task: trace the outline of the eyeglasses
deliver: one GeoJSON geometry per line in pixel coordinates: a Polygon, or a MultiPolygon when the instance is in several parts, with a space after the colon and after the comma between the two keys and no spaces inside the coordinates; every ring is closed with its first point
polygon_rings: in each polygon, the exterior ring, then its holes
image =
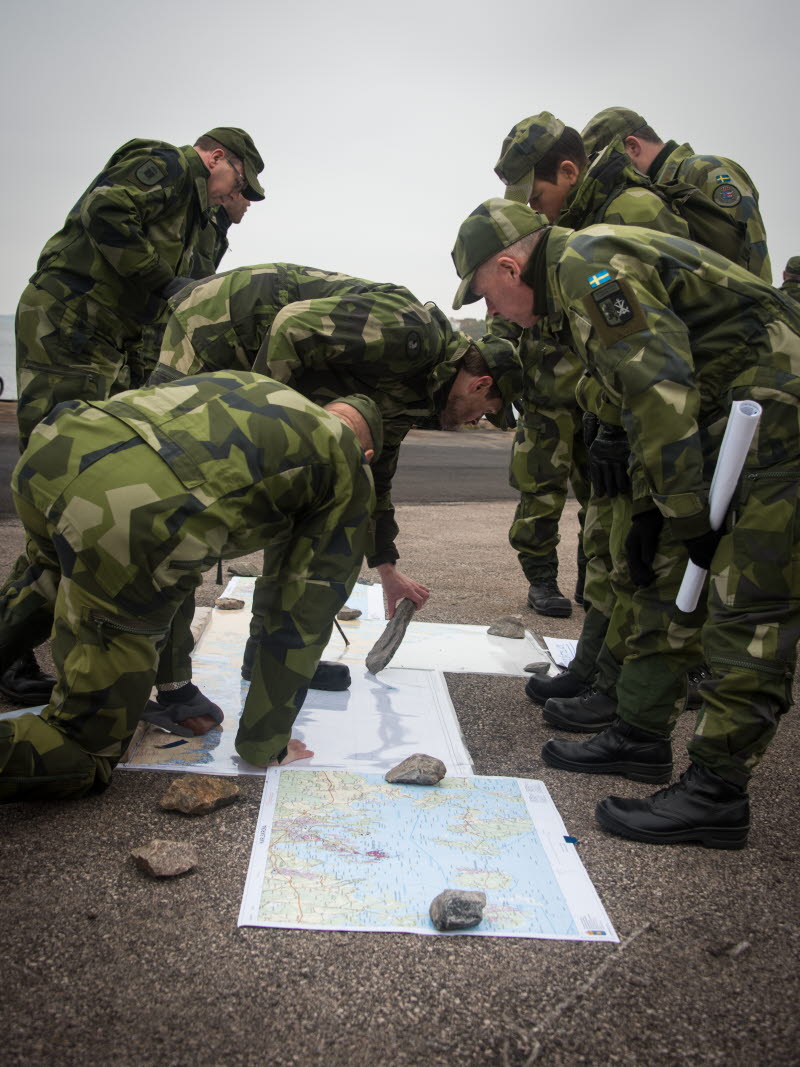
{"type": "Polygon", "coordinates": [[[235,186],[235,191],[242,192],[245,188],[248,182],[242,172],[240,172],[230,157],[226,155],[222,158],[229,164],[236,175],[237,178],[235,186]]]}

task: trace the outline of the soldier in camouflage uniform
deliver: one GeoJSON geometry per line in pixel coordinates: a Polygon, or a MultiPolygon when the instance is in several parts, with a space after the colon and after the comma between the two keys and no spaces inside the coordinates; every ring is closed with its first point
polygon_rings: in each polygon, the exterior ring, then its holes
{"type": "Polygon", "coordinates": [[[290,741],[293,724],[333,624],[359,573],[375,497],[368,461],[381,444],[382,422],[376,407],[366,396],[348,397],[326,412],[280,383],[249,372],[220,372],[161,387],[126,392],[106,401],[64,402],[36,428],[12,478],[15,501],[27,533],[29,567],[0,600],[0,666],[14,656],[24,635],[7,621],[27,614],[42,640],[42,604],[53,626],[52,647],[58,678],[50,703],[40,715],[29,714],[0,723],[0,801],[79,796],[106,785],[131,736],[155,678],[159,652],[176,611],[219,557],[230,559],[264,549],[267,581],[253,601],[260,628],[253,677],[236,738],[238,755],[255,765],[310,755],[300,741],[290,741]]]}
{"type": "Polygon", "coordinates": [[[800,540],[800,308],[746,270],[692,242],[634,227],[596,226],[579,232],[548,226],[546,218],[510,201],[492,200],[480,206],[462,225],[453,255],[462,281],[454,306],[484,297],[490,310],[527,327],[542,317],[568,323],[582,360],[621,409],[632,452],[633,522],[625,547],[628,567],[637,587],[637,631],[628,638],[629,654],[617,683],[619,720],[585,743],[549,741],[542,751],[547,764],[571,771],[621,775],[643,782],[668,782],[672,771],[671,733],[675,718],[657,698],[676,662],[664,656],[659,635],[666,622],[681,626],[674,600],[688,558],[710,572],[707,599],[693,615],[704,618],[703,645],[711,671],[689,749],[691,765],[676,784],[642,801],[612,797],[598,805],[597,818],[607,830],[651,843],[699,842],[709,847],[743,848],[749,828],[748,781],[789,705],[800,627],[797,575],[800,540]],[[755,398],[764,410],[734,502],[720,531],[711,530],[707,494],[732,401],[755,398]]]}
{"type": "MultiPolygon", "coordinates": [[[[264,165],[249,135],[240,129],[225,127],[209,131],[192,146],[177,147],[158,141],[132,140],[121,147],[71,209],[61,230],[45,244],[35,271],[20,300],[15,323],[19,398],[17,408],[20,443],[23,449],[34,426],[60,401],[70,399],[99,400],[131,386],[131,356],[134,374],[143,373],[139,348],[143,328],[157,321],[166,308],[166,297],[181,288],[191,272],[196,249],[208,241],[212,225],[208,213],[210,205],[226,203],[240,191],[251,200],[265,197],[257,176],[264,165]]],[[[23,704],[48,699],[53,680],[41,675],[30,649],[0,679],[0,691],[23,704]]]]}
{"type": "Polygon", "coordinates": [[[792,256],[787,262],[783,274],[783,282],[779,290],[796,301],[800,301],[800,256],[792,256]]]}
{"type": "Polygon", "coordinates": [[[428,591],[397,573],[396,525],[391,499],[391,485],[402,440],[415,422],[436,414],[446,429],[499,411],[501,405],[519,397],[522,369],[510,343],[492,337],[476,342],[452,328],[446,316],[432,304],[422,305],[406,288],[292,264],[280,263],[241,268],[195,284],[174,303],[158,365],[150,381],[153,385],[199,371],[234,367],[257,370],[289,385],[319,403],[357,389],[375,398],[384,417],[385,445],[374,471],[377,499],[375,546],[368,563],[380,568],[391,614],[398,599],[407,595],[421,607],[428,591]],[[466,368],[477,353],[487,365],[475,374],[466,368]]]}
{"type": "Polygon", "coordinates": [[[742,231],[746,240],[747,254],[743,263],[749,270],[768,283],[772,280],[765,228],[760,212],[758,191],[745,169],[730,159],[708,155],[697,155],[689,143],[679,145],[674,141],[663,142],[642,116],[627,108],[613,107],[599,112],[588,122],[581,135],[590,154],[601,149],[617,138],[621,140],[635,167],[656,185],[668,187],[670,182],[679,181],[698,188],[733,219],[742,231]]]}
{"type": "MultiPolygon", "coordinates": [[[[612,534],[612,505],[603,485],[597,485],[589,500],[587,446],[592,446],[592,469],[598,469],[597,451],[603,447],[607,458],[620,451],[627,461],[627,443],[617,414],[609,415],[604,404],[598,442],[584,435],[585,420],[575,392],[584,370],[566,327],[555,337],[540,325],[533,327],[538,339],[524,354],[527,381],[533,380],[538,387],[528,391],[511,464],[512,484],[522,489],[522,499],[509,537],[532,584],[528,602],[542,614],[541,602],[547,593],[539,587],[543,574],[531,579],[533,569],[548,557],[551,582],[555,580],[557,531],[570,472],[564,456],[580,457],[571,481],[581,504],[588,505],[584,551],[590,562],[585,597],[587,613],[577,654],[568,673],[552,679],[531,677],[526,691],[531,699],[546,705],[547,699],[582,696],[593,724],[606,724],[614,714],[613,676],[605,676],[592,692],[584,692],[597,675],[598,663],[615,600],[626,594],[618,581],[612,593],[613,564],[610,549],[612,534]],[[561,430],[548,437],[539,428],[542,424],[561,430]],[[561,356],[553,373],[554,350],[561,356]],[[553,488],[560,485],[560,495],[554,496],[553,488]]],[[[507,136],[495,171],[507,185],[506,197],[540,207],[551,222],[577,229],[599,222],[644,226],[680,236],[688,236],[687,226],[634,170],[618,142],[611,144],[588,165],[580,135],[547,111],[518,123],[507,136]]],[[[544,712],[548,720],[563,725],[558,708],[550,707],[544,712]]],[[[595,415],[600,415],[599,401],[589,390],[584,393],[595,415]]],[[[618,524],[626,518],[618,506],[618,524]]]]}
{"type": "MultiPolygon", "coordinates": [[[[204,370],[250,367],[286,384],[318,403],[359,390],[375,399],[384,420],[384,448],[373,468],[376,496],[374,543],[366,559],[380,574],[391,618],[398,600],[406,596],[421,608],[430,590],[399,571],[391,487],[401,442],[414,424],[435,415],[445,429],[478,419],[519,397],[522,370],[511,343],[491,336],[477,342],[452,328],[447,318],[432,304],[423,305],[405,288],[292,264],[280,263],[241,268],[195,284],[174,302],[158,366],[151,379],[152,385],[204,370]]],[[[191,678],[190,646],[182,639],[166,648],[158,684],[172,687],[191,678]]],[[[248,677],[253,635],[245,648],[243,675],[248,677]]]]}

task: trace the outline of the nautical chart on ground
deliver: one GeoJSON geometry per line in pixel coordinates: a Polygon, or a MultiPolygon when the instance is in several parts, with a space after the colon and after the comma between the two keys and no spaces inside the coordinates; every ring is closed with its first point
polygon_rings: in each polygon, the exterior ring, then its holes
{"type": "Polygon", "coordinates": [[[428,914],[430,902],[444,889],[480,890],[487,896],[482,924],[462,934],[617,942],[618,938],[543,782],[501,777],[447,777],[434,787],[387,784],[381,775],[345,770],[273,770],[268,771],[238,924],[300,928],[436,933],[428,914]]]}

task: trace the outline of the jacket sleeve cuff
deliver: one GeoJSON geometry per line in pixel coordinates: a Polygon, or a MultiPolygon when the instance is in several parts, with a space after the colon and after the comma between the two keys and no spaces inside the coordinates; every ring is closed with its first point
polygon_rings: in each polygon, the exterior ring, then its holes
{"type": "Polygon", "coordinates": [[[700,536],[710,531],[711,525],[708,511],[706,510],[694,516],[668,519],[670,530],[674,538],[679,541],[683,541],[700,536]]]}

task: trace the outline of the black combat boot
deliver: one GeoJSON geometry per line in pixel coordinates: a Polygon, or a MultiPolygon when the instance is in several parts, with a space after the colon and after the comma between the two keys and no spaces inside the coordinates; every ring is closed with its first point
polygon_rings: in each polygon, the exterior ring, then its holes
{"type": "MultiPolygon", "coordinates": [[[[342,691],[349,688],[351,681],[350,671],[346,664],[327,661],[320,661],[310,683],[309,688],[328,691],[342,691]]],[[[244,680],[250,681],[258,644],[258,638],[250,636],[246,643],[241,670],[241,675],[244,680]]]]}
{"type": "Polygon", "coordinates": [[[49,703],[55,681],[54,677],[41,671],[33,651],[28,649],[0,675],[0,692],[11,701],[24,707],[30,707],[49,703]]]}
{"type": "Polygon", "coordinates": [[[562,594],[555,578],[547,578],[531,582],[527,597],[527,603],[537,614],[553,617],[571,617],[572,607],[569,599],[562,594]]]}
{"type": "Polygon", "coordinates": [[[698,843],[709,848],[740,849],[745,847],[749,829],[749,799],[746,790],[722,778],[703,766],[692,763],[676,783],[644,799],[609,797],[597,804],[596,819],[604,829],[624,837],[655,844],[698,843]]]}
{"type": "Polygon", "coordinates": [[[578,696],[586,691],[589,687],[588,683],[580,680],[567,669],[556,676],[538,675],[532,675],[526,684],[525,691],[529,699],[542,706],[552,698],[561,698],[578,696]]]}
{"type": "Polygon", "coordinates": [[[545,721],[559,729],[582,733],[595,733],[612,725],[616,719],[617,703],[611,696],[592,687],[580,695],[570,698],[548,700],[544,706],[543,717],[545,721]]]}
{"type": "Polygon", "coordinates": [[[573,772],[599,774],[615,774],[637,781],[656,784],[669,781],[672,770],[672,753],[670,740],[632,726],[618,718],[612,725],[585,742],[550,740],[542,747],[542,758],[549,766],[573,772]]]}

